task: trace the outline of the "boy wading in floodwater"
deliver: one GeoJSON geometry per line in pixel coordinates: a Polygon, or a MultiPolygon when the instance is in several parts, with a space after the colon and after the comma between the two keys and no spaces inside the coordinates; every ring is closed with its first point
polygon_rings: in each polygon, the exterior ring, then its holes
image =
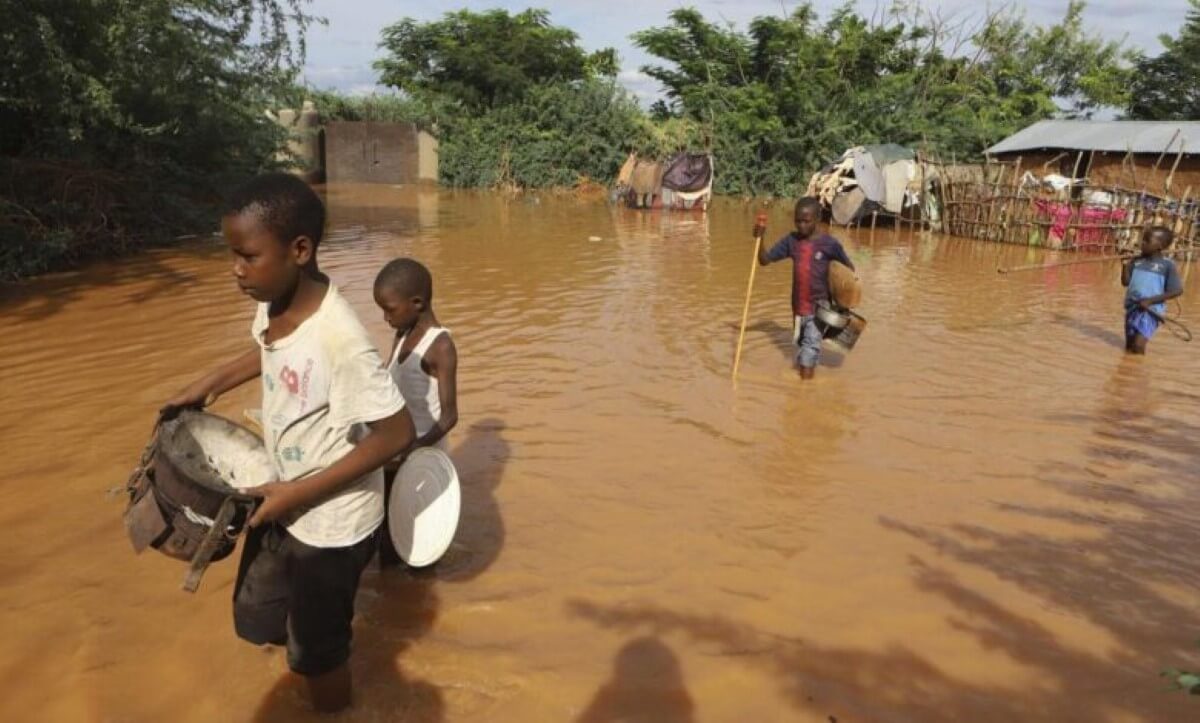
{"type": "Polygon", "coordinates": [[[314,707],[320,711],[339,711],[351,702],[350,648],[355,597],[361,573],[377,547],[376,535],[384,516],[382,465],[409,447],[415,438],[412,420],[363,325],[334,285],[319,271],[316,257],[326,213],[319,197],[302,181],[287,174],[269,174],[256,178],[233,194],[221,222],[223,235],[234,257],[233,274],[241,290],[259,303],[252,326],[253,348],[186,388],[167,403],[163,413],[200,405],[261,374],[264,442],[280,481],[243,491],[263,498],[250,520],[233,595],[235,633],[252,643],[286,645],[289,668],[306,679],[314,707]]]}
{"type": "Polygon", "coordinates": [[[433,291],[432,276],[425,266],[411,258],[399,258],[388,263],[379,273],[374,283],[374,298],[395,334],[392,350],[389,356],[388,368],[413,419],[417,437],[405,454],[418,447],[433,446],[445,450],[446,436],[458,421],[456,386],[457,352],[449,330],[439,324],[432,305],[433,291]]]}
{"type": "Polygon", "coordinates": [[[816,234],[817,225],[821,212],[820,202],[814,197],[803,197],[797,201],[794,211],[795,230],[782,238],[769,249],[759,248],[758,263],[764,265],[790,257],[793,262],[792,308],[795,324],[795,341],[800,348],[796,359],[802,379],[812,379],[820,357],[822,334],[815,321],[817,306],[830,304],[828,275],[830,262],[836,260],[853,270],[853,265],[839,241],[828,234],[816,234]]]}
{"type": "Polygon", "coordinates": [[[1127,287],[1124,303],[1126,351],[1135,354],[1144,354],[1148,341],[1161,323],[1166,312],[1165,302],[1182,295],[1183,289],[1175,263],[1164,257],[1162,252],[1173,243],[1173,232],[1165,226],[1152,226],[1143,233],[1141,254],[1136,258],[1125,261],[1122,266],[1121,277],[1122,285],[1127,287]]]}
{"type": "MultiPolygon", "coordinates": [[[[414,449],[427,446],[447,450],[447,435],[458,422],[456,382],[458,357],[456,348],[448,330],[440,325],[433,309],[433,283],[431,274],[425,266],[411,258],[397,258],[385,265],[376,278],[374,285],[374,299],[384,314],[385,320],[395,333],[392,350],[388,357],[388,370],[400,392],[413,419],[417,439],[401,454],[405,457],[414,449]]],[[[380,561],[382,565],[396,564],[401,560],[387,534],[381,537],[380,561]]],[[[403,459],[389,461],[385,468],[385,494],[390,496],[393,480],[403,459]]]]}

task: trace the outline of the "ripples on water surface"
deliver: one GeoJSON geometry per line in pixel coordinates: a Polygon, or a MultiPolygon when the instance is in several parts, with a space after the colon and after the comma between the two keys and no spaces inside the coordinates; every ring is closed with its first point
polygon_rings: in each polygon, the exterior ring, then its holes
{"type": "MultiPolygon", "coordinates": [[[[1197,463],[1200,428],[1193,349],[1161,332],[1142,361],[1122,355],[1119,269],[1098,263],[999,278],[995,266],[1040,261],[1040,251],[884,230],[839,234],[861,270],[869,326],[853,354],[828,354],[814,384],[802,385],[792,372],[786,264],[760,269],[738,389],[728,379],[750,258],[754,208],[720,201],[707,217],[632,212],[598,202],[365,187],[329,188],[330,225],[321,261],[384,345],[386,329],[369,296],[375,271],[394,255],[415,255],[435,273],[437,312],[460,346],[462,420],[450,443],[464,483],[464,515],[457,542],[433,574],[368,571],[361,588],[354,665],[358,702],[347,721],[840,721],[1180,721],[1200,719],[1200,702],[1165,692],[1156,671],[1167,665],[1198,666],[1197,463]]],[[[233,561],[215,564],[194,597],[178,591],[183,566],[157,554],[133,557],[108,488],[122,484],[145,441],[156,405],[197,374],[247,347],[252,306],[237,293],[221,243],[200,242],[8,289],[0,306],[2,401],[0,608],[0,718],[7,720],[303,720],[309,717],[281,656],[237,642],[229,624],[233,561]]],[[[255,401],[253,385],[220,401],[216,410],[236,418],[255,401]]],[[[788,207],[773,208],[771,238],[788,230],[788,207]]]]}

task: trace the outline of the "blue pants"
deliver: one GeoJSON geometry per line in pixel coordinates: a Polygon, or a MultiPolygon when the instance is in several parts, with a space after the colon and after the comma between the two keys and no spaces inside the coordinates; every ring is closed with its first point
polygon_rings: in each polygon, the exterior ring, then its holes
{"type": "Polygon", "coordinates": [[[818,364],[821,351],[821,344],[823,336],[815,321],[815,316],[811,315],[798,316],[794,316],[794,341],[799,347],[797,362],[803,368],[814,368],[818,364]]]}

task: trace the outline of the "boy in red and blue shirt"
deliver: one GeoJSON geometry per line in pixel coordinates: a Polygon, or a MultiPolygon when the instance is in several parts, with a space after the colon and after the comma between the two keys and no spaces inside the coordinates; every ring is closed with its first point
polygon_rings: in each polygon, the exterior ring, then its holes
{"type": "Polygon", "coordinates": [[[795,340],[799,348],[797,360],[802,379],[812,379],[820,356],[822,333],[814,321],[817,307],[830,304],[828,274],[830,262],[836,260],[853,269],[853,265],[839,241],[828,234],[816,234],[817,224],[821,214],[821,204],[815,197],[803,197],[796,202],[794,213],[795,231],[788,234],[768,249],[759,248],[758,261],[761,266],[791,257],[793,264],[792,308],[795,319],[795,340]]]}

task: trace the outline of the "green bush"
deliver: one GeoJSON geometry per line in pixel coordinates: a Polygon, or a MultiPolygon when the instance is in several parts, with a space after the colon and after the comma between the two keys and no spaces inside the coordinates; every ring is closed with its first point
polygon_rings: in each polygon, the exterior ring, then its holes
{"type": "Polygon", "coordinates": [[[92,0],[86,2],[0,0],[0,171],[0,279],[68,266],[96,256],[105,256],[212,225],[211,206],[224,188],[270,165],[284,134],[263,113],[290,85],[303,53],[303,33],[310,20],[301,10],[302,0],[92,0]]]}
{"type": "Polygon", "coordinates": [[[633,99],[612,81],[591,80],[568,83],[547,84],[530,87],[521,101],[478,114],[466,113],[449,115],[439,119],[439,172],[443,184],[460,187],[489,187],[507,185],[525,188],[572,186],[584,178],[605,182],[613,178],[628,152],[646,141],[647,126],[642,112],[633,99]]]}

